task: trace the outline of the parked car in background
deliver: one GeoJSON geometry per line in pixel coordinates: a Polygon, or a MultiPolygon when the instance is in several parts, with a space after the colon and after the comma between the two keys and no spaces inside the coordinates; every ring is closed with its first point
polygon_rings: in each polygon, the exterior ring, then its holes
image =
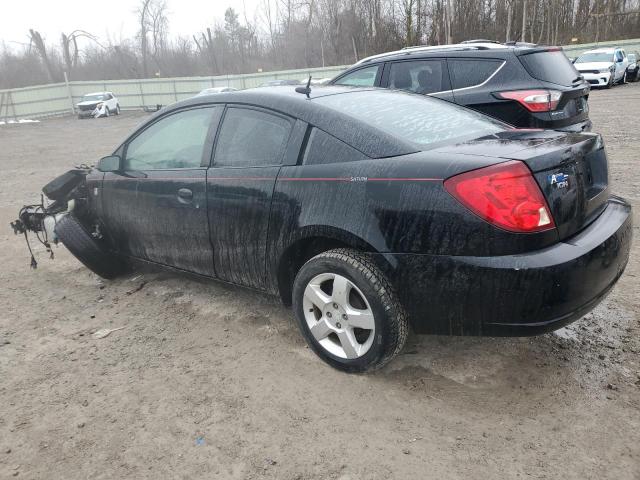
{"type": "Polygon", "coordinates": [[[277,80],[271,80],[263,83],[259,85],[259,87],[280,86],[295,85],[299,85],[302,83],[298,80],[292,79],[279,79],[277,80]]]}
{"type": "Polygon", "coordinates": [[[120,108],[119,101],[112,92],[97,92],[84,95],[76,106],[78,113],[78,118],[99,117],[109,117],[111,114],[120,115],[120,108]]]}
{"type": "Polygon", "coordinates": [[[640,53],[636,51],[628,54],[628,58],[629,64],[627,68],[627,77],[628,81],[638,81],[640,74],[640,53]]]}
{"type": "Polygon", "coordinates": [[[479,111],[516,126],[580,131],[590,130],[591,124],[588,114],[588,97],[590,89],[560,48],[518,43],[504,44],[486,41],[470,41],[459,44],[427,47],[413,47],[365,58],[332,80],[329,84],[336,85],[393,88],[441,98],[479,111]]]}
{"type": "Polygon", "coordinates": [[[232,87],[215,87],[207,88],[199,92],[196,96],[208,95],[210,94],[223,93],[228,92],[237,91],[237,89],[232,87]]]}
{"type": "Polygon", "coordinates": [[[456,335],[530,335],[557,329],[592,310],[617,281],[627,264],[632,236],[632,213],[629,204],[609,191],[606,154],[600,134],[514,128],[482,114],[439,99],[399,91],[318,86],[301,94],[291,87],[254,89],[185,100],[168,107],[139,126],[111,155],[100,160],[96,170],[71,171],[44,188],[57,217],[47,219],[42,208],[22,210],[17,225],[50,226],[69,251],[94,272],[108,278],[124,273],[129,258],[154,263],[279,295],[285,304],[292,304],[299,328],[312,350],[333,367],[355,373],[382,366],[400,352],[410,331],[456,335]]]}
{"type": "Polygon", "coordinates": [[[603,48],[585,52],[578,57],[574,63],[575,67],[592,86],[611,88],[615,83],[625,83],[627,78],[627,69],[629,61],[624,50],[620,48],[603,48]]]}

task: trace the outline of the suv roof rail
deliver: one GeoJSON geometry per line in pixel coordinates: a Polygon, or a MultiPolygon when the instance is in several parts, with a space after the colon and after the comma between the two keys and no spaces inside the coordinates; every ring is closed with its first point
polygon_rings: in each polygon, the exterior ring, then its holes
{"type": "Polygon", "coordinates": [[[472,39],[470,40],[466,40],[459,43],[464,44],[483,43],[491,43],[500,44],[501,42],[493,40],[483,39],[472,39]]]}

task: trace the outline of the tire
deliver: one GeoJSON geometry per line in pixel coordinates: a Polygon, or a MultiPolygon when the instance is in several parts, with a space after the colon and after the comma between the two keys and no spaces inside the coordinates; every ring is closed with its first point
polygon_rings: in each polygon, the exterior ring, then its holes
{"type": "Polygon", "coordinates": [[[108,118],[110,115],[110,110],[108,106],[105,107],[105,112],[104,117],[108,118]]]}
{"type": "Polygon", "coordinates": [[[116,106],[115,113],[115,115],[119,115],[120,113],[120,107],[118,103],[116,106]]]}
{"type": "Polygon", "coordinates": [[[402,350],[407,339],[409,328],[407,316],[392,287],[382,272],[362,253],[348,249],[336,249],[319,254],[305,263],[296,275],[293,288],[293,307],[298,325],[310,348],[324,361],[336,369],[352,373],[359,373],[376,369],[386,364],[402,350]]]}
{"type": "Polygon", "coordinates": [[[615,82],[614,81],[614,74],[612,73],[610,77],[609,81],[605,87],[605,88],[609,89],[613,86],[615,82]]]}
{"type": "Polygon", "coordinates": [[[625,71],[622,78],[620,82],[621,85],[627,83],[627,74],[626,69],[625,71]]]}
{"type": "Polygon", "coordinates": [[[126,266],[124,261],[119,257],[109,252],[104,243],[93,237],[77,219],[71,215],[67,215],[58,221],[55,227],[55,232],[67,249],[83,264],[90,270],[105,279],[112,279],[126,271],[126,266]]]}

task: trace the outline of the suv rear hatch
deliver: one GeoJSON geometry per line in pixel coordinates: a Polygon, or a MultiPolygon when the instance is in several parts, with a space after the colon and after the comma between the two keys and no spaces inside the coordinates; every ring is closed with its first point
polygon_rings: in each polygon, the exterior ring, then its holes
{"type": "Polygon", "coordinates": [[[600,135],[591,133],[569,133],[541,130],[520,130],[514,129],[460,144],[440,147],[436,151],[477,155],[484,150],[486,156],[523,161],[531,170],[546,199],[554,219],[560,241],[577,233],[595,220],[605,207],[607,199],[608,179],[607,157],[600,135]]]}
{"type": "Polygon", "coordinates": [[[553,124],[553,128],[558,128],[584,121],[588,119],[588,98],[590,90],[590,86],[582,77],[561,49],[556,47],[543,47],[530,49],[517,50],[516,55],[527,72],[534,78],[542,82],[544,87],[552,92],[560,92],[561,95],[557,106],[544,114],[553,124]]]}

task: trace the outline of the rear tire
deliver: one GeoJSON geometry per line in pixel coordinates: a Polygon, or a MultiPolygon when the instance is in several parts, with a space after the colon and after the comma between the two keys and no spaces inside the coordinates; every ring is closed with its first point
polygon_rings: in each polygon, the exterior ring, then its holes
{"type": "Polygon", "coordinates": [[[293,306],[298,325],[310,348],[324,361],[336,369],[352,373],[369,371],[382,367],[401,351],[407,339],[409,328],[407,317],[391,285],[379,268],[365,254],[349,249],[335,249],[317,255],[304,264],[296,276],[293,288],[293,306]]]}
{"type": "Polygon", "coordinates": [[[70,215],[66,215],[55,225],[55,232],[68,250],[83,264],[90,270],[105,279],[112,279],[126,271],[126,263],[119,257],[110,252],[104,242],[92,236],[82,224],[74,217],[70,215]]]}
{"type": "Polygon", "coordinates": [[[120,107],[118,103],[116,106],[115,113],[115,115],[119,115],[120,113],[120,107]]]}

